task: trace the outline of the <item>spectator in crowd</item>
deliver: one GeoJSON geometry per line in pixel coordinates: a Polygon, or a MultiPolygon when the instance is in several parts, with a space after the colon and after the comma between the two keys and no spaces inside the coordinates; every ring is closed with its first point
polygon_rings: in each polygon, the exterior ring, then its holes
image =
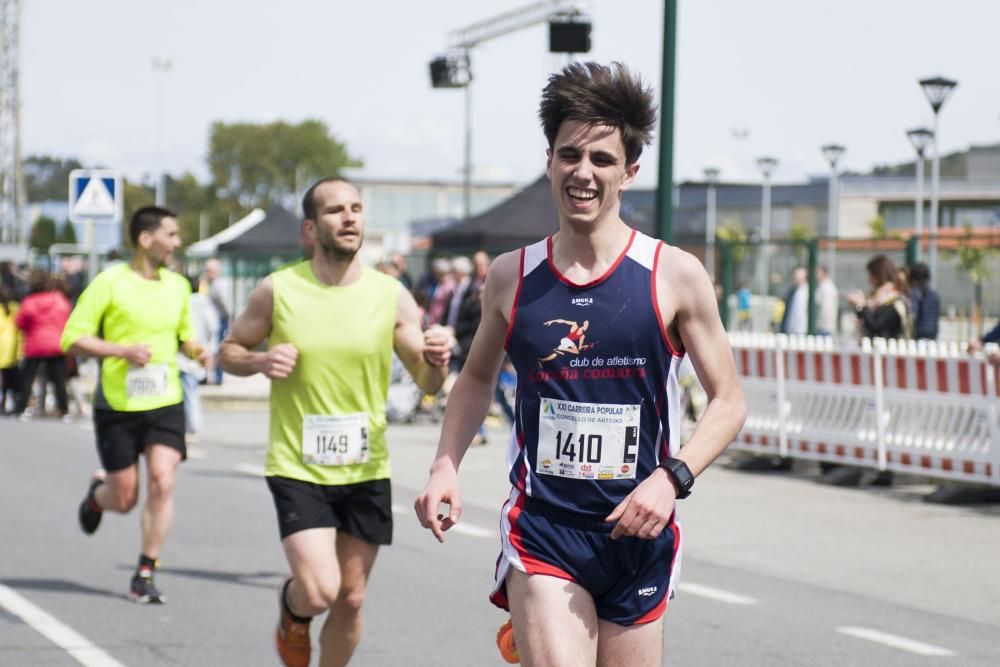
{"type": "MultiPolygon", "coordinates": [[[[199,385],[207,378],[207,371],[203,365],[178,351],[177,360],[183,393],[186,439],[190,443],[195,442],[202,425],[202,412],[199,393],[199,385]]],[[[198,291],[199,283],[198,279],[190,279],[192,291],[189,307],[195,334],[194,340],[209,352],[214,361],[218,350],[218,338],[221,325],[217,308],[210,298],[198,291]]]]}
{"type": "Polygon", "coordinates": [[[938,293],[930,284],[930,274],[928,266],[920,261],[910,267],[908,275],[910,290],[910,301],[913,323],[913,337],[919,339],[936,340],[939,332],[940,302],[940,297],[938,293]]]}
{"type": "MultiPolygon", "coordinates": [[[[472,278],[473,265],[470,259],[464,256],[459,256],[452,259],[452,275],[455,285],[451,295],[444,324],[454,332],[460,309],[466,296],[472,293],[473,277],[472,278]]],[[[454,364],[454,354],[452,358],[454,364]]]]}
{"type": "Polygon", "coordinates": [[[22,349],[20,331],[16,325],[15,320],[19,305],[13,298],[13,291],[6,287],[0,286],[0,414],[5,414],[13,411],[18,401],[21,390],[21,383],[19,365],[22,349]],[[10,407],[8,410],[8,400],[10,400],[10,407]]]}
{"type": "Polygon", "coordinates": [[[60,266],[61,276],[64,282],[64,293],[67,297],[73,306],[76,302],[86,285],[86,274],[84,270],[83,261],[81,257],[77,256],[63,256],[60,261],[60,266]]]}
{"type": "Polygon", "coordinates": [[[1000,343],[1000,321],[994,327],[983,336],[979,338],[975,338],[969,341],[968,346],[968,352],[973,353],[982,350],[984,345],[990,343],[1000,343]]]}
{"type": "MultiPolygon", "coordinates": [[[[85,395],[79,379],[79,360],[76,355],[66,354],[65,358],[67,394],[70,406],[70,414],[82,417],[90,417],[90,405],[85,395]]],[[[74,300],[71,296],[72,287],[68,281],[65,273],[52,278],[53,287],[61,292],[73,304],[74,300]]],[[[45,404],[45,391],[39,393],[42,398],[39,404],[45,404]]],[[[84,287],[86,282],[84,277],[84,287]]]]}
{"type": "MultiPolygon", "coordinates": [[[[29,294],[23,301],[15,319],[17,326],[24,332],[25,346],[25,358],[22,370],[22,394],[15,410],[23,420],[31,416],[26,410],[33,383],[40,367],[44,367],[45,376],[54,386],[59,414],[66,420],[69,416],[68,398],[66,388],[66,360],[60,345],[60,339],[72,308],[70,303],[63,293],[53,287],[48,273],[41,269],[35,269],[30,272],[28,284],[29,294]]],[[[44,405],[39,405],[39,413],[44,412],[44,405]]]]}
{"type": "Polygon", "coordinates": [[[444,324],[447,317],[452,295],[456,285],[453,274],[451,260],[443,258],[436,258],[432,264],[432,269],[434,280],[432,288],[428,291],[427,310],[425,328],[437,324],[444,324]]]}
{"type": "MultiPolygon", "coordinates": [[[[212,341],[212,349],[217,350],[228,330],[230,315],[222,296],[218,279],[221,274],[221,262],[215,258],[207,260],[203,269],[202,278],[197,290],[208,299],[216,311],[219,324],[216,340],[212,341]]],[[[223,370],[216,364],[214,368],[214,376],[215,384],[220,385],[223,379],[223,370]]]]}
{"type": "Polygon", "coordinates": [[[866,265],[871,292],[867,300],[861,290],[853,290],[847,294],[846,299],[856,309],[862,337],[901,338],[906,337],[906,331],[909,320],[909,309],[905,290],[902,285],[898,271],[893,262],[886,255],[880,254],[872,258],[866,265]]]}
{"type": "Polygon", "coordinates": [[[394,252],[389,255],[388,262],[394,269],[397,279],[405,286],[407,290],[413,291],[413,281],[408,272],[408,262],[406,256],[399,252],[394,252]]]}
{"type": "Polygon", "coordinates": [[[839,293],[825,266],[821,265],[817,267],[818,284],[816,292],[817,318],[817,332],[821,335],[832,335],[837,334],[839,310],[839,293]]]}
{"type": "Polygon", "coordinates": [[[751,291],[745,282],[741,282],[740,286],[736,293],[738,320],[737,328],[741,331],[751,331],[753,325],[752,321],[751,300],[752,295],[751,291]]]}
{"type": "Polygon", "coordinates": [[[808,275],[805,267],[797,266],[792,273],[793,282],[784,299],[785,307],[780,329],[782,333],[797,335],[803,335],[807,333],[808,321],[808,275]]]}
{"type": "Polygon", "coordinates": [[[26,296],[26,283],[19,273],[13,262],[8,261],[4,261],[0,263],[0,288],[6,289],[11,296],[12,300],[19,302],[26,296]]]}

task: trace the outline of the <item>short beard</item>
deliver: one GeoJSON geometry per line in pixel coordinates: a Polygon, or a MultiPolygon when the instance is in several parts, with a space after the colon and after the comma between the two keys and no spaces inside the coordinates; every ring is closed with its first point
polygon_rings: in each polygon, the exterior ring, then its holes
{"type": "MultiPolygon", "coordinates": [[[[321,235],[318,239],[320,247],[327,258],[334,261],[351,261],[356,255],[361,245],[360,241],[357,249],[346,249],[338,245],[332,235],[321,235]]],[[[358,240],[363,242],[363,236],[358,240]]]]}

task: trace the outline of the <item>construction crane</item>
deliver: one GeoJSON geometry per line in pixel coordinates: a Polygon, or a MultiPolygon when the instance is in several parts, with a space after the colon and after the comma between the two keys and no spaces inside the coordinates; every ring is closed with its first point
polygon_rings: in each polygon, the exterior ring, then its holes
{"type": "Polygon", "coordinates": [[[587,5],[579,0],[542,0],[525,6],[502,13],[451,32],[448,43],[449,52],[432,60],[430,64],[431,85],[436,88],[465,88],[465,136],[463,178],[464,218],[469,219],[471,212],[472,134],[470,85],[473,79],[469,49],[488,41],[545,22],[550,23],[550,52],[586,52],[590,50],[590,21],[586,15],[587,5]]]}
{"type": "Polygon", "coordinates": [[[19,24],[21,0],[0,0],[0,243],[15,243],[21,241],[22,212],[24,208],[24,185],[21,167],[19,71],[19,24]]]}

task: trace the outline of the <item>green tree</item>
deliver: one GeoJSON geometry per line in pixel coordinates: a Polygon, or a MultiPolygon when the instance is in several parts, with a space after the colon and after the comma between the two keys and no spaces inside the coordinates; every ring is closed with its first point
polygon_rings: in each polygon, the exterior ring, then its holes
{"type": "Polygon", "coordinates": [[[56,243],[67,244],[75,244],[78,242],[74,226],[68,219],[59,228],[55,240],[56,243]]]}
{"type": "Polygon", "coordinates": [[[897,230],[890,230],[887,225],[886,221],[882,215],[878,215],[866,223],[870,231],[872,239],[878,241],[888,239],[902,239],[901,233],[897,230]]]}
{"type": "Polygon", "coordinates": [[[956,257],[958,262],[956,270],[960,275],[964,274],[973,286],[973,300],[976,313],[980,314],[979,328],[983,328],[981,318],[983,299],[983,285],[994,277],[994,273],[987,262],[998,255],[998,251],[993,248],[978,246],[974,244],[973,226],[967,222],[963,226],[964,234],[959,238],[957,249],[948,253],[956,257]]]}
{"type": "Polygon", "coordinates": [[[40,216],[35,221],[32,227],[29,239],[29,246],[43,253],[47,253],[49,249],[56,239],[56,224],[53,219],[45,216],[40,216]]]}
{"type": "Polygon", "coordinates": [[[33,202],[52,200],[68,201],[68,187],[69,175],[72,170],[82,168],[81,163],[74,158],[63,158],[44,155],[30,155],[21,162],[25,180],[26,197],[28,201],[33,202]]]}
{"type": "Polygon", "coordinates": [[[339,175],[344,168],[362,166],[361,161],[350,156],[346,146],[334,137],[325,123],[319,120],[307,120],[295,125],[280,121],[265,124],[216,122],[211,127],[207,160],[212,178],[213,189],[219,198],[234,200],[247,209],[259,206],[265,208],[273,203],[285,203],[293,199],[303,184],[320,177],[339,175]]]}
{"type": "Polygon", "coordinates": [[[732,256],[734,263],[740,263],[746,258],[749,251],[748,240],[748,236],[742,222],[738,218],[730,217],[723,220],[717,231],[717,238],[721,240],[732,244],[732,256]]]}

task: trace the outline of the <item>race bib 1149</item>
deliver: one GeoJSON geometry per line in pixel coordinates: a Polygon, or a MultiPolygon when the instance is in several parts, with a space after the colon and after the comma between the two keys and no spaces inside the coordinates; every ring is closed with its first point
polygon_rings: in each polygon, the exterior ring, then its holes
{"type": "Polygon", "coordinates": [[[369,420],[367,413],[356,413],[344,415],[331,416],[325,415],[303,415],[302,455],[304,463],[335,466],[365,463],[369,462],[369,444],[368,440],[369,420]]]}
{"type": "Polygon", "coordinates": [[[634,479],[636,475],[639,441],[640,405],[584,403],[556,400],[542,397],[540,404],[536,473],[578,479],[602,480],[623,479],[634,479]]]}

